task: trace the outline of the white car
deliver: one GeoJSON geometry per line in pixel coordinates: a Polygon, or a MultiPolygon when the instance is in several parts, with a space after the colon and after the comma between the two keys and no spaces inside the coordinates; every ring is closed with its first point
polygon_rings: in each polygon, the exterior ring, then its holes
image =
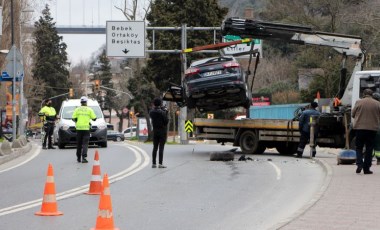
{"type": "Polygon", "coordinates": [[[132,128],[130,127],[124,130],[123,130],[122,134],[123,132],[125,139],[131,139],[132,137],[136,137],[137,135],[137,127],[133,126],[132,128]],[[131,131],[132,129],[132,133],[131,131]]]}

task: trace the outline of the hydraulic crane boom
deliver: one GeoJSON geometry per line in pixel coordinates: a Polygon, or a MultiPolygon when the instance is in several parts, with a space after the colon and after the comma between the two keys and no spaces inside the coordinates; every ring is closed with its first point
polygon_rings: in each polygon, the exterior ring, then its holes
{"type": "Polygon", "coordinates": [[[349,56],[359,56],[362,54],[361,45],[361,38],[357,36],[347,35],[342,34],[313,31],[310,27],[289,25],[285,24],[263,22],[246,19],[232,18],[227,18],[222,25],[222,35],[237,35],[243,38],[253,38],[267,40],[279,40],[291,43],[305,45],[315,45],[332,47],[340,53],[344,53],[349,56]]]}
{"type": "Polygon", "coordinates": [[[222,35],[237,35],[244,39],[247,38],[253,38],[267,40],[277,40],[295,44],[324,46],[331,47],[343,55],[340,87],[341,88],[338,96],[341,100],[342,105],[350,105],[352,95],[353,77],[356,71],[360,71],[364,62],[364,54],[361,48],[361,37],[341,34],[313,31],[311,27],[299,26],[284,24],[263,22],[254,20],[235,18],[227,18],[222,25],[222,35]],[[345,76],[346,71],[345,64],[347,56],[352,56],[356,58],[356,64],[348,83],[344,88],[346,79],[345,76]]]}

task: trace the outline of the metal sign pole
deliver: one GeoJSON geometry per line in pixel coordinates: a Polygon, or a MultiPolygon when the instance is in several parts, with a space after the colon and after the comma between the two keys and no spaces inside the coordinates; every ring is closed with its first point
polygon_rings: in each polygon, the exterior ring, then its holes
{"type": "Polygon", "coordinates": [[[16,59],[16,50],[14,46],[13,49],[13,70],[12,89],[12,141],[15,141],[16,139],[17,120],[16,119],[16,59]]]}
{"type": "MultiPolygon", "coordinates": [[[[185,123],[187,116],[187,107],[182,107],[180,110],[179,124],[180,136],[180,143],[183,144],[188,144],[188,140],[186,131],[185,130],[185,123]]],[[[187,47],[187,43],[186,24],[182,24],[181,43],[182,50],[185,50],[187,47]]],[[[181,53],[182,69],[181,78],[181,82],[184,80],[185,74],[184,74],[187,67],[187,64],[186,53],[181,53]]]]}

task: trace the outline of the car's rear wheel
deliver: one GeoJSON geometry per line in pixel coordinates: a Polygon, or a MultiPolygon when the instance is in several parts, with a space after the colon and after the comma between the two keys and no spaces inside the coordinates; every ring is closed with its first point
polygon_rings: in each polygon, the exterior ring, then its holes
{"type": "Polygon", "coordinates": [[[116,137],[116,141],[119,142],[121,141],[121,137],[116,137]]]}

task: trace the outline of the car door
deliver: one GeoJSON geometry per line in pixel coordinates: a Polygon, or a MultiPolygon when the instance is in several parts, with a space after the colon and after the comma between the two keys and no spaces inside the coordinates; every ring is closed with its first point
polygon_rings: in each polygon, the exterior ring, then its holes
{"type": "Polygon", "coordinates": [[[171,85],[168,90],[164,93],[163,98],[164,101],[169,101],[176,102],[179,107],[183,107],[187,104],[185,103],[186,99],[184,98],[183,89],[183,88],[179,86],[177,86],[171,85]]]}

